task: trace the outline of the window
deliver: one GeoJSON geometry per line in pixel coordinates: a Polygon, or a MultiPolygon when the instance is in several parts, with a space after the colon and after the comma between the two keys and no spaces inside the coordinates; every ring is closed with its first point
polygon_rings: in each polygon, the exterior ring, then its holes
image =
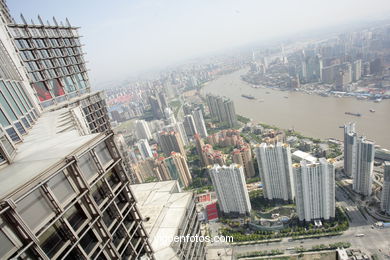
{"type": "Polygon", "coordinates": [[[27,110],[28,108],[23,99],[20,95],[20,94],[16,92],[17,87],[15,83],[12,83],[10,81],[8,86],[11,92],[15,98],[17,103],[18,103],[19,107],[23,110],[24,113],[27,113],[27,110]]]}
{"type": "Polygon", "coordinates": [[[87,180],[89,180],[98,173],[98,169],[90,153],[88,153],[79,158],[79,166],[82,171],[83,174],[87,180]]]}
{"type": "Polygon", "coordinates": [[[125,206],[126,206],[128,202],[125,195],[124,194],[123,190],[122,192],[118,194],[118,195],[115,199],[115,201],[119,209],[122,211],[125,206]]]}
{"type": "Polygon", "coordinates": [[[121,181],[119,177],[114,169],[113,169],[106,174],[106,178],[111,187],[111,188],[115,188],[121,181]]]}
{"type": "Polygon", "coordinates": [[[7,114],[11,119],[12,121],[16,121],[17,119],[17,118],[14,112],[11,108],[9,104],[2,93],[0,95],[0,103],[7,114]]]}
{"type": "Polygon", "coordinates": [[[62,225],[61,225],[57,222],[54,224],[46,231],[39,237],[40,245],[43,250],[48,257],[51,258],[62,248],[67,241],[67,238],[63,230],[62,225]]]}
{"type": "Polygon", "coordinates": [[[10,125],[10,123],[6,117],[5,116],[2,110],[0,110],[0,124],[4,127],[6,127],[10,125]]]}
{"type": "Polygon", "coordinates": [[[100,181],[94,185],[91,189],[91,192],[94,199],[97,204],[100,205],[106,197],[108,194],[107,188],[105,184],[101,181],[100,181]]]}
{"type": "Polygon", "coordinates": [[[7,138],[7,137],[3,135],[3,136],[0,137],[0,141],[3,148],[5,150],[9,156],[13,156],[15,152],[15,148],[13,147],[11,143],[7,138]]]}
{"type": "Polygon", "coordinates": [[[90,230],[81,238],[80,243],[80,244],[84,250],[87,254],[91,253],[91,252],[95,246],[98,242],[98,240],[92,230],[90,230]]]}
{"type": "Polygon", "coordinates": [[[114,233],[113,238],[114,245],[117,247],[126,235],[126,231],[124,230],[123,226],[120,226],[116,232],[114,233]]]}
{"type": "Polygon", "coordinates": [[[8,134],[12,141],[16,142],[21,141],[21,139],[13,127],[10,127],[6,129],[7,134],[8,134]]]}
{"type": "Polygon", "coordinates": [[[0,220],[0,259],[4,259],[8,258],[11,253],[12,255],[12,251],[15,247],[15,246],[8,237],[3,230],[4,226],[5,225],[1,219],[0,220]]]}
{"type": "Polygon", "coordinates": [[[86,215],[82,209],[77,203],[76,205],[72,207],[64,214],[64,218],[66,218],[69,223],[76,232],[85,222],[86,219],[87,221],[87,217],[86,215]]]}
{"type": "Polygon", "coordinates": [[[59,202],[64,204],[66,202],[75,195],[75,191],[66,177],[64,173],[65,172],[61,172],[48,181],[48,185],[55,195],[57,199],[59,202]]]}
{"type": "Polygon", "coordinates": [[[103,166],[106,166],[110,161],[111,163],[112,158],[110,153],[105,143],[103,142],[96,146],[96,147],[94,150],[99,158],[99,159],[103,166]]]}
{"type": "Polygon", "coordinates": [[[103,216],[103,220],[107,227],[110,227],[114,222],[116,218],[116,211],[114,207],[114,206],[111,205],[104,211],[103,216]]]}
{"type": "Polygon", "coordinates": [[[49,204],[41,193],[39,189],[33,192],[26,197],[18,203],[17,208],[17,212],[21,215],[23,219],[32,230],[36,229],[44,224],[44,220],[53,215],[54,213],[52,209],[49,204]]]}
{"type": "Polygon", "coordinates": [[[128,230],[129,230],[131,226],[135,223],[135,221],[132,217],[131,214],[128,214],[126,218],[123,221],[124,224],[128,230]]]}

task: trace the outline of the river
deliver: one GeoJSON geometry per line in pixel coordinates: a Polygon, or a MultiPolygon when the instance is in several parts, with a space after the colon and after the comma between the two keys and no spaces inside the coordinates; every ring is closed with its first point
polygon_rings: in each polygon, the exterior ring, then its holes
{"type": "Polygon", "coordinates": [[[255,89],[249,84],[241,80],[240,75],[243,75],[248,70],[244,69],[233,73],[221,76],[205,85],[202,91],[203,94],[208,93],[218,94],[228,97],[234,101],[236,113],[252,119],[256,122],[261,122],[287,129],[293,128],[297,131],[307,136],[326,139],[331,137],[342,140],[343,129],[338,128],[348,122],[356,122],[356,127],[358,135],[363,135],[377,144],[384,148],[390,149],[390,100],[384,100],[378,104],[371,101],[364,101],[351,97],[323,97],[315,94],[311,95],[299,92],[293,92],[281,91],[264,88],[255,89]],[[257,100],[250,100],[241,96],[243,94],[249,94],[255,96],[257,100]],[[361,117],[346,115],[346,111],[356,113],[362,113],[361,117]],[[374,109],[376,113],[371,113],[369,109],[374,109]]]}

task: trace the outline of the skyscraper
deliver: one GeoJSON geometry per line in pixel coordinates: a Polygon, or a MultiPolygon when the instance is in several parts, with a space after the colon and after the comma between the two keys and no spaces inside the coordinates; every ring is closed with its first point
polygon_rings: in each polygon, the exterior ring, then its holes
{"type": "Polygon", "coordinates": [[[229,166],[225,166],[214,165],[213,167],[209,166],[208,170],[214,187],[217,195],[218,201],[221,211],[225,214],[230,214],[249,215],[251,210],[251,206],[245,180],[244,171],[243,167],[241,165],[233,164],[229,166]]]}
{"type": "Polygon", "coordinates": [[[382,189],[381,200],[381,210],[385,212],[386,214],[390,215],[390,163],[389,161],[385,161],[384,164],[384,180],[382,189]]]}
{"type": "Polygon", "coordinates": [[[167,106],[164,110],[164,113],[166,121],[166,125],[176,124],[174,123],[176,123],[176,119],[174,114],[170,108],[168,107],[167,106]]]}
{"type": "Polygon", "coordinates": [[[191,138],[197,133],[198,133],[196,128],[194,119],[192,115],[185,115],[184,118],[183,124],[185,129],[186,135],[191,138]]]}
{"type": "Polygon", "coordinates": [[[210,111],[211,117],[212,117],[222,123],[226,123],[229,127],[233,127],[237,125],[237,118],[233,101],[229,99],[218,96],[207,94],[206,99],[210,111]]]}
{"type": "Polygon", "coordinates": [[[149,104],[150,104],[153,116],[156,119],[162,119],[163,117],[163,111],[164,111],[161,104],[160,99],[154,95],[150,95],[149,98],[149,104]]]}
{"type": "Polygon", "coordinates": [[[344,126],[344,172],[345,172],[347,176],[352,177],[354,172],[356,171],[356,157],[357,139],[357,135],[355,131],[355,123],[350,123],[344,126]]]}
{"type": "Polygon", "coordinates": [[[353,189],[357,192],[365,196],[370,196],[372,191],[372,183],[373,167],[375,151],[374,143],[365,139],[365,137],[358,137],[355,131],[355,123],[350,123],[344,126],[344,170],[347,175],[353,178],[353,189]]]}
{"type": "Polygon", "coordinates": [[[149,239],[154,250],[156,259],[186,259],[201,260],[205,259],[205,243],[198,239],[201,235],[200,223],[194,199],[194,194],[190,191],[182,192],[176,181],[163,181],[161,182],[156,182],[133,185],[131,185],[138,203],[141,214],[149,220],[145,222],[145,228],[150,235],[149,239]],[[184,240],[176,241],[175,237],[185,237],[188,236],[192,240],[184,240]]]}
{"type": "Polygon", "coordinates": [[[300,221],[309,221],[321,219],[327,220],[335,217],[335,179],[334,166],[332,161],[328,161],[324,158],[320,158],[318,162],[311,164],[303,160],[300,164],[294,164],[293,169],[295,184],[296,207],[298,215],[300,221]]]}
{"type": "Polygon", "coordinates": [[[178,133],[173,131],[167,132],[164,131],[159,133],[159,142],[161,146],[161,148],[166,157],[169,157],[173,151],[181,154],[186,158],[186,152],[184,148],[184,145],[178,133]]]}
{"type": "Polygon", "coordinates": [[[237,164],[241,164],[244,168],[244,173],[246,178],[253,178],[255,175],[254,162],[252,157],[252,153],[250,145],[246,143],[237,149],[234,149],[232,153],[232,158],[233,162],[237,164]]]}
{"type": "Polygon", "coordinates": [[[356,192],[361,194],[365,196],[370,196],[372,192],[373,170],[374,158],[375,152],[374,143],[365,139],[364,137],[357,138],[356,159],[356,170],[353,174],[353,188],[356,192]]]}
{"type": "Polygon", "coordinates": [[[70,25],[68,21],[64,24],[44,25],[39,18],[39,24],[16,24],[12,22],[3,1],[0,1],[0,40],[0,124],[5,131],[0,130],[0,219],[0,259],[135,259],[145,256],[153,259],[152,250],[143,226],[143,222],[135,203],[134,197],[129,185],[132,181],[123,165],[120,153],[114,141],[114,134],[111,132],[103,93],[91,93],[78,37],[77,28],[70,25]],[[12,41],[16,43],[19,52],[15,51],[12,41]],[[22,59],[17,58],[18,53],[22,59]]]}
{"type": "Polygon", "coordinates": [[[136,120],[135,125],[135,132],[138,139],[145,139],[149,140],[152,139],[152,135],[150,131],[149,127],[146,121],[144,120],[136,120]]]}
{"type": "Polygon", "coordinates": [[[141,155],[142,159],[152,158],[153,156],[153,154],[151,148],[150,149],[149,143],[147,139],[140,139],[136,144],[137,147],[141,155]]]}
{"type": "Polygon", "coordinates": [[[193,113],[193,117],[195,122],[195,124],[197,131],[200,135],[200,136],[204,138],[208,136],[208,135],[204,119],[202,110],[199,107],[195,109],[193,113]]]}
{"type": "Polygon", "coordinates": [[[162,130],[166,132],[168,132],[173,131],[178,133],[181,140],[184,145],[188,145],[189,141],[186,134],[184,126],[182,122],[176,122],[176,123],[164,126],[162,130]]]}
{"type": "Polygon", "coordinates": [[[289,145],[278,142],[276,145],[268,145],[264,143],[255,147],[255,151],[258,163],[260,175],[263,185],[263,193],[265,198],[270,199],[282,199],[286,201],[293,200],[295,196],[294,183],[294,178],[292,172],[291,154],[289,145]]]}
{"type": "Polygon", "coordinates": [[[187,161],[184,156],[179,153],[173,152],[170,157],[166,158],[160,158],[157,163],[157,167],[158,175],[161,176],[161,180],[177,180],[181,187],[188,187],[192,181],[192,177],[189,170],[188,166],[187,161]]]}

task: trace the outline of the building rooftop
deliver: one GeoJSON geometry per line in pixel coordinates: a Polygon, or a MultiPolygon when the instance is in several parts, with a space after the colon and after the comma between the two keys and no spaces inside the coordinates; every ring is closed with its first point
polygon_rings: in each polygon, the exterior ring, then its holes
{"type": "Polygon", "coordinates": [[[176,180],[171,181],[166,181],[131,185],[132,190],[137,201],[137,205],[144,220],[144,226],[148,234],[149,234],[152,248],[154,250],[156,259],[178,259],[176,252],[171,246],[174,237],[179,234],[179,230],[184,219],[188,208],[193,198],[193,192],[181,192],[176,180]]]}
{"type": "Polygon", "coordinates": [[[69,109],[65,108],[51,112],[43,113],[31,130],[24,138],[23,142],[16,145],[16,155],[12,163],[0,169],[0,199],[3,199],[15,192],[31,181],[42,175],[51,168],[62,161],[68,156],[75,153],[80,147],[94,139],[98,134],[80,136],[78,128],[75,123],[69,109]]]}
{"type": "Polygon", "coordinates": [[[298,150],[292,153],[293,158],[294,157],[296,157],[302,160],[305,160],[311,163],[315,163],[317,160],[317,158],[313,156],[308,153],[304,152],[300,150],[298,150]]]}

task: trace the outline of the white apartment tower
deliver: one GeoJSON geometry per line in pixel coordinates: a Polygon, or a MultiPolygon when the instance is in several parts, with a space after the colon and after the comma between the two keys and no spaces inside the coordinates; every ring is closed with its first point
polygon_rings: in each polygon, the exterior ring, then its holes
{"type": "Polygon", "coordinates": [[[370,196],[372,191],[373,164],[374,162],[375,150],[374,143],[365,139],[365,137],[358,137],[355,128],[355,123],[350,123],[344,126],[344,170],[347,175],[353,178],[353,189],[358,193],[365,196],[370,196]]]}
{"type": "Polygon", "coordinates": [[[149,140],[152,139],[152,135],[148,125],[146,121],[144,120],[137,120],[135,123],[135,127],[136,135],[138,139],[145,139],[149,140]]]}
{"type": "Polygon", "coordinates": [[[140,153],[143,160],[144,160],[148,158],[152,158],[153,156],[153,154],[147,139],[142,139],[138,141],[136,145],[140,153]]]}
{"type": "Polygon", "coordinates": [[[292,167],[291,154],[289,145],[278,142],[276,145],[268,145],[263,143],[255,147],[255,151],[258,163],[260,175],[263,185],[263,189],[264,197],[268,199],[282,199],[286,201],[295,199],[295,192],[293,187],[294,181],[292,171],[292,167]]]}
{"type": "Polygon", "coordinates": [[[384,179],[381,197],[381,210],[385,212],[386,214],[390,215],[390,163],[389,161],[385,161],[384,166],[384,179]]]}
{"type": "Polygon", "coordinates": [[[318,219],[323,219],[327,220],[335,216],[335,173],[332,161],[328,161],[324,158],[320,158],[317,163],[310,163],[303,160],[300,164],[294,164],[293,171],[295,182],[296,208],[298,215],[300,221],[310,221],[318,219]]]}
{"type": "Polygon", "coordinates": [[[202,111],[199,107],[194,110],[193,115],[194,120],[197,131],[203,139],[204,138],[208,136],[208,135],[204,119],[202,111]]]}
{"type": "Polygon", "coordinates": [[[249,215],[251,210],[251,206],[245,180],[244,170],[242,166],[237,164],[233,164],[229,166],[225,166],[214,165],[213,167],[209,166],[209,172],[214,188],[215,188],[219,204],[221,211],[226,214],[232,214],[249,215]]]}
{"type": "Polygon", "coordinates": [[[372,192],[372,186],[374,159],[375,152],[374,143],[365,139],[364,137],[357,138],[356,153],[356,171],[354,171],[352,176],[353,178],[353,189],[358,193],[365,196],[370,196],[372,192]]]}
{"type": "Polygon", "coordinates": [[[183,124],[185,129],[186,135],[190,138],[192,138],[197,133],[197,128],[196,128],[194,119],[192,115],[187,115],[183,117],[185,118],[184,119],[183,124]]]}

